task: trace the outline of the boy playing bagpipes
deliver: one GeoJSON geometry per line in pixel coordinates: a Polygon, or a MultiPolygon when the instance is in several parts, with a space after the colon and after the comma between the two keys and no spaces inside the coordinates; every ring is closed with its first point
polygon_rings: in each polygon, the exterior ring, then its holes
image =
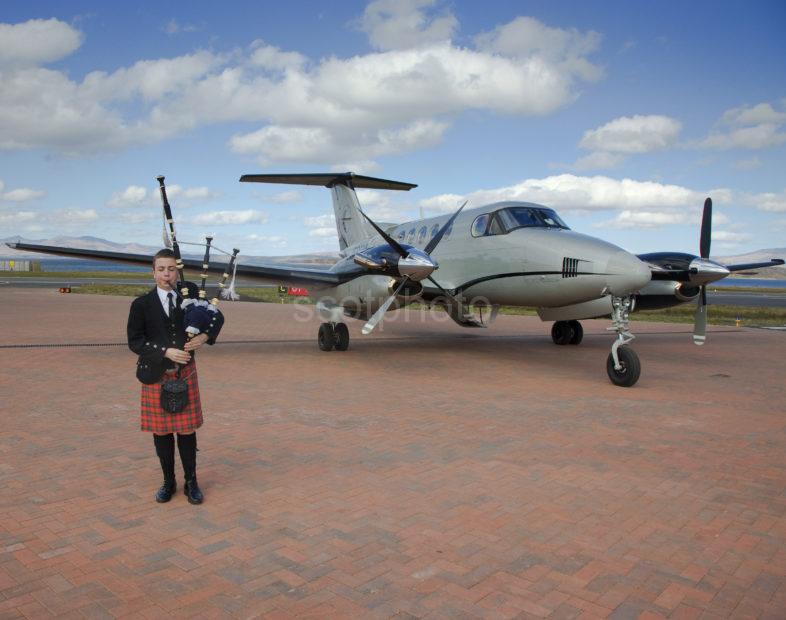
{"type": "MultiPolygon", "coordinates": [[[[204,498],[196,479],[196,431],[203,421],[194,353],[205,344],[214,344],[225,319],[217,307],[218,300],[206,301],[204,287],[208,269],[210,237],[207,241],[201,290],[184,279],[183,266],[163,182],[163,177],[159,177],[165,214],[170,226],[173,249],[161,249],[153,258],[153,277],[157,286],[132,302],[128,319],[127,332],[129,348],[138,356],[137,377],[141,383],[141,430],[153,433],[155,449],[163,471],[164,483],[154,496],[158,503],[168,502],[176,491],[175,464],[175,433],[185,479],[184,491],[190,504],[201,504],[204,498]]],[[[228,272],[232,269],[233,255],[228,272]]],[[[226,272],[220,286],[224,285],[226,272]]]]}

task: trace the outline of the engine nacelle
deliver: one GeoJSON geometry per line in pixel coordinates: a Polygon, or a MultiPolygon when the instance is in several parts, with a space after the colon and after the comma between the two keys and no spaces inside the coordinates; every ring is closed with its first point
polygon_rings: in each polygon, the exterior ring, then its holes
{"type": "Polygon", "coordinates": [[[661,309],[695,301],[700,292],[699,287],[683,282],[683,283],[671,281],[652,281],[640,291],[636,298],[636,303],[635,310],[661,309]]]}
{"type": "MultiPolygon", "coordinates": [[[[362,320],[367,320],[384,302],[395,290],[399,282],[395,279],[387,276],[377,275],[369,275],[360,277],[335,287],[323,288],[319,292],[323,306],[343,307],[343,315],[362,320]]],[[[422,286],[419,282],[408,281],[391,306],[391,310],[403,307],[418,298],[422,292],[422,286]]]]}

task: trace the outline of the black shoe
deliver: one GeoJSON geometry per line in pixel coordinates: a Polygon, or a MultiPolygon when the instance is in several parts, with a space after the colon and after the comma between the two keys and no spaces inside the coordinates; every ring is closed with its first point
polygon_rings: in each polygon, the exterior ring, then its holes
{"type": "Polygon", "coordinates": [[[184,493],[187,497],[189,504],[202,504],[204,497],[198,486],[196,478],[190,480],[186,480],[184,484],[184,493]]]}
{"type": "Polygon", "coordinates": [[[176,491],[176,482],[169,483],[165,482],[160,488],[157,492],[155,496],[156,502],[161,503],[165,503],[169,501],[172,497],[176,491]]]}

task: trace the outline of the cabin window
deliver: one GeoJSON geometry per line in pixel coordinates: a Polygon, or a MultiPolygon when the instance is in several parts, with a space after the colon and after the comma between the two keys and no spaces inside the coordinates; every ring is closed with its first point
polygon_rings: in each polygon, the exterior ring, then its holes
{"type": "Polygon", "coordinates": [[[410,230],[407,235],[407,239],[408,243],[413,243],[414,241],[416,229],[412,228],[410,230]]]}
{"type": "Polygon", "coordinates": [[[432,228],[430,234],[430,238],[434,238],[439,230],[440,226],[437,224],[435,224],[432,228]]]}
{"type": "Polygon", "coordinates": [[[446,230],[444,234],[443,238],[446,238],[450,236],[452,232],[453,228],[453,222],[451,222],[451,223],[446,230]]]}
{"type": "Polygon", "coordinates": [[[403,241],[405,237],[406,231],[402,230],[400,231],[399,231],[396,237],[399,241],[403,241]]]}
{"type": "Polygon", "coordinates": [[[471,228],[471,233],[473,237],[485,236],[488,225],[489,219],[489,214],[482,214],[477,217],[473,222],[471,228]]]}
{"type": "Polygon", "coordinates": [[[426,226],[422,226],[418,233],[418,243],[422,243],[425,239],[428,230],[426,226]]]}

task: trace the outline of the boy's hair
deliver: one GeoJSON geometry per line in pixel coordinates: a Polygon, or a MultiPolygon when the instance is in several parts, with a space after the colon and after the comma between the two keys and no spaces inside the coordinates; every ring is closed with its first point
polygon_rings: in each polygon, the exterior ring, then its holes
{"type": "Polygon", "coordinates": [[[154,255],[152,263],[154,269],[155,265],[157,259],[162,258],[170,258],[175,259],[175,253],[170,248],[165,248],[160,250],[154,255]]]}

